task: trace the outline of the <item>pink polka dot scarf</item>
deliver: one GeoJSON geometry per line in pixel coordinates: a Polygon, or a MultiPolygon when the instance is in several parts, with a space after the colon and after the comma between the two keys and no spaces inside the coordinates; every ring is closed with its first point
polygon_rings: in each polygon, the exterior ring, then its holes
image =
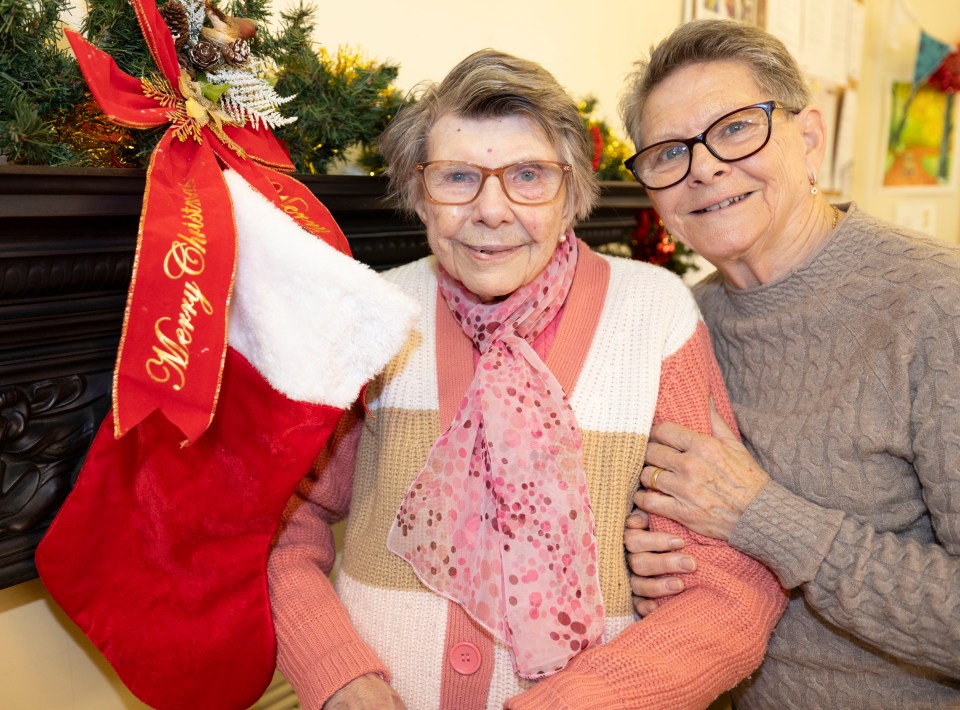
{"type": "Polygon", "coordinates": [[[576,653],[600,643],[604,626],[604,611],[598,577],[594,522],[582,460],[582,443],[577,422],[560,384],[529,344],[555,317],[569,293],[578,255],[575,238],[561,243],[543,273],[500,303],[482,303],[441,269],[440,290],[455,317],[481,352],[473,379],[450,426],[433,445],[425,465],[403,499],[388,537],[388,548],[411,564],[424,585],[461,605],[480,624],[511,649],[516,673],[527,678],[540,678],[561,670],[576,653]]]}

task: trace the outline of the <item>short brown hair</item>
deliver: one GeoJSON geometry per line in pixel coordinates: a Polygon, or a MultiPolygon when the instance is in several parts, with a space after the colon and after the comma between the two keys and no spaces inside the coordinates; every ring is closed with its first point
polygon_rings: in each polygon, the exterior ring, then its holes
{"type": "Polygon", "coordinates": [[[378,140],[378,149],[387,161],[392,194],[405,210],[412,212],[421,197],[422,186],[415,172],[415,164],[427,160],[428,134],[439,119],[450,114],[472,119],[525,116],[541,129],[562,160],[573,167],[567,183],[566,199],[576,219],[584,219],[589,215],[599,194],[599,186],[592,168],[592,148],[575,102],[550,73],[538,64],[490,48],[472,54],[457,64],[439,84],[432,83],[422,86],[417,101],[402,108],[378,140]]]}
{"type": "Polygon", "coordinates": [[[636,61],[620,106],[621,116],[630,136],[638,150],[644,146],[640,125],[645,102],[656,87],[675,72],[689,65],[719,61],[740,61],[750,69],[756,82],[768,96],[791,108],[801,109],[811,102],[811,95],[796,61],[779,39],[761,29],[729,20],[698,20],[681,25],[651,50],[649,59],[636,61]]]}

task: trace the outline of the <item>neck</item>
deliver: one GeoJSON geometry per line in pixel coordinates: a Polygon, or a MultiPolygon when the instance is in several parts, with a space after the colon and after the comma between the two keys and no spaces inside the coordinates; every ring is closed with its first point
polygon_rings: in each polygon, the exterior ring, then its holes
{"type": "Polygon", "coordinates": [[[807,207],[796,219],[791,219],[788,231],[758,242],[751,251],[739,255],[733,259],[714,264],[729,284],[739,289],[751,288],[780,280],[805,263],[817,252],[830,237],[842,214],[837,212],[834,207],[821,198],[810,200],[807,207]]]}

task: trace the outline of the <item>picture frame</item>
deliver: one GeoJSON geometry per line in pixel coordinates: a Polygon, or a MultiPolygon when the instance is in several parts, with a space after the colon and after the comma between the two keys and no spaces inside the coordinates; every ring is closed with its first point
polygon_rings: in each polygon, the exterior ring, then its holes
{"type": "Polygon", "coordinates": [[[888,85],[885,142],[880,181],[881,188],[889,191],[927,193],[956,191],[958,181],[958,163],[960,157],[960,133],[957,129],[957,103],[955,96],[926,84],[915,85],[901,79],[891,79],[888,85]]]}
{"type": "Polygon", "coordinates": [[[708,18],[733,20],[761,28],[765,27],[765,10],[766,0],[684,0],[684,21],[708,18]]]}

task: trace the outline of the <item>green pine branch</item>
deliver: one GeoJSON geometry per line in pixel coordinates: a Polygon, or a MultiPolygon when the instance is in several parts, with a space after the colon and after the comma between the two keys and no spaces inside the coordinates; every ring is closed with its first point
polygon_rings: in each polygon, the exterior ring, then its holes
{"type": "Polygon", "coordinates": [[[0,153],[13,163],[33,163],[53,165],[82,164],[83,158],[58,141],[56,124],[68,110],[84,99],[84,85],[71,55],[56,45],[61,28],[59,17],[70,9],[68,0],[0,0],[0,153]]]}
{"type": "MultiPolygon", "coordinates": [[[[393,86],[399,67],[369,61],[345,49],[331,55],[311,41],[317,8],[303,4],[282,13],[278,30],[270,32],[271,0],[233,0],[222,7],[227,14],[256,21],[260,29],[250,43],[253,53],[266,61],[270,79],[281,96],[297,95],[283,110],[283,114],[299,116],[296,123],[277,130],[299,171],[320,173],[352,147],[360,147],[372,171],[379,162],[372,152],[376,139],[404,101],[402,95],[393,86]]],[[[87,157],[59,141],[58,130],[70,112],[86,100],[85,85],[71,53],[57,48],[61,15],[69,9],[68,0],[0,0],[0,151],[12,162],[55,165],[85,163],[87,157]]],[[[96,46],[112,56],[122,71],[136,77],[148,77],[156,72],[132,8],[126,0],[90,0],[81,32],[96,46]]],[[[166,127],[130,131],[129,162],[145,167],[166,127]]]]}
{"type": "Polygon", "coordinates": [[[342,48],[333,55],[315,46],[311,39],[314,27],[314,7],[301,4],[281,14],[281,23],[277,35],[268,39],[272,56],[278,68],[276,88],[281,95],[296,95],[295,99],[287,106],[290,113],[298,117],[297,123],[276,129],[277,136],[286,143],[294,163],[304,172],[322,173],[348,149],[358,146],[368,154],[375,141],[404,101],[402,94],[392,86],[399,72],[398,66],[368,61],[358,54],[342,48]]]}

